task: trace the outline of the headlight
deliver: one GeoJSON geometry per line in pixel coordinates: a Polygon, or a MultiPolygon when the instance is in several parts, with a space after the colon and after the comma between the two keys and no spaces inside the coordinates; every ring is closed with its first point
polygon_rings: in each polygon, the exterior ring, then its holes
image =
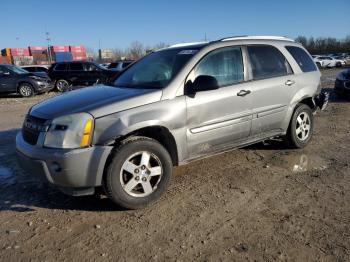
{"type": "Polygon", "coordinates": [[[53,120],[46,134],[44,146],[54,148],[64,148],[69,149],[80,148],[89,146],[91,141],[93,130],[94,121],[91,115],[87,113],[79,113],[60,117],[53,120]]]}

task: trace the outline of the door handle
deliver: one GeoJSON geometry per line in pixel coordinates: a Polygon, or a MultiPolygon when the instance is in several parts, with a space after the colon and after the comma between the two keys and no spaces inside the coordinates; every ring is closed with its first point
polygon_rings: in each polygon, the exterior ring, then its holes
{"type": "Polygon", "coordinates": [[[237,96],[242,96],[242,97],[247,95],[251,93],[251,91],[249,90],[240,90],[237,94],[237,96]]]}
{"type": "Polygon", "coordinates": [[[287,80],[285,83],[285,85],[291,86],[291,85],[295,84],[295,81],[291,80],[287,80]]]}

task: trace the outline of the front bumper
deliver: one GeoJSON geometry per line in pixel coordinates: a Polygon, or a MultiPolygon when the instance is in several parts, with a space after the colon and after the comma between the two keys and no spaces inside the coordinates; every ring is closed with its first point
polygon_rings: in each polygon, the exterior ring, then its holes
{"type": "Polygon", "coordinates": [[[93,188],[101,185],[104,168],[108,157],[111,151],[112,147],[108,146],[93,146],[88,148],[68,150],[66,149],[58,149],[44,148],[40,146],[31,145],[25,142],[21,132],[19,132],[16,137],[16,149],[20,164],[24,169],[28,171],[31,175],[47,181],[53,184],[64,188],[63,192],[68,192],[75,188],[79,189],[93,188]]]}
{"type": "Polygon", "coordinates": [[[38,81],[34,81],[35,84],[34,85],[37,93],[38,92],[47,92],[53,89],[54,88],[54,84],[52,82],[38,81]]]}

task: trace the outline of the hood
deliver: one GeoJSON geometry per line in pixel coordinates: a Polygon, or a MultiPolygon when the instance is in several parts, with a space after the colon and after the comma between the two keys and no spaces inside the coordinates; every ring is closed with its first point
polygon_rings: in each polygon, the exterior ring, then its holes
{"type": "Polygon", "coordinates": [[[350,80],[350,69],[343,71],[344,78],[347,80],[350,80]]]}
{"type": "Polygon", "coordinates": [[[32,75],[44,78],[48,78],[48,74],[45,72],[37,72],[29,74],[32,75]]]}
{"type": "Polygon", "coordinates": [[[120,88],[108,86],[94,86],[68,92],[48,99],[36,105],[31,108],[30,114],[37,117],[47,119],[53,119],[57,117],[74,113],[87,112],[91,114],[96,118],[117,112],[129,109],[158,101],[161,99],[162,94],[162,90],[154,89],[124,88],[120,88]]]}
{"type": "Polygon", "coordinates": [[[29,73],[21,74],[20,73],[21,78],[25,78],[30,76],[34,76],[44,78],[48,78],[48,76],[46,72],[27,72],[29,73]]]}
{"type": "Polygon", "coordinates": [[[345,70],[341,72],[337,75],[337,79],[342,80],[350,80],[350,69],[346,69],[348,70],[345,70]]]}

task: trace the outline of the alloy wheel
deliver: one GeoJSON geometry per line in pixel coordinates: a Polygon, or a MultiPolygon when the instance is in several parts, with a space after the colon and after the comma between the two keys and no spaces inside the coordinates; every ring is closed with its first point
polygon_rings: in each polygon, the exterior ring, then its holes
{"type": "Polygon", "coordinates": [[[136,197],[144,197],[149,195],[153,193],[157,188],[157,186],[162,178],[163,170],[161,162],[157,156],[149,152],[145,151],[140,151],[130,156],[123,164],[120,173],[120,181],[123,188],[125,192],[131,196],[136,197]]]}
{"type": "Polygon", "coordinates": [[[297,118],[296,129],[296,134],[299,140],[303,141],[306,140],[309,136],[311,128],[311,123],[309,115],[305,112],[301,112],[298,116],[297,118]]]}

